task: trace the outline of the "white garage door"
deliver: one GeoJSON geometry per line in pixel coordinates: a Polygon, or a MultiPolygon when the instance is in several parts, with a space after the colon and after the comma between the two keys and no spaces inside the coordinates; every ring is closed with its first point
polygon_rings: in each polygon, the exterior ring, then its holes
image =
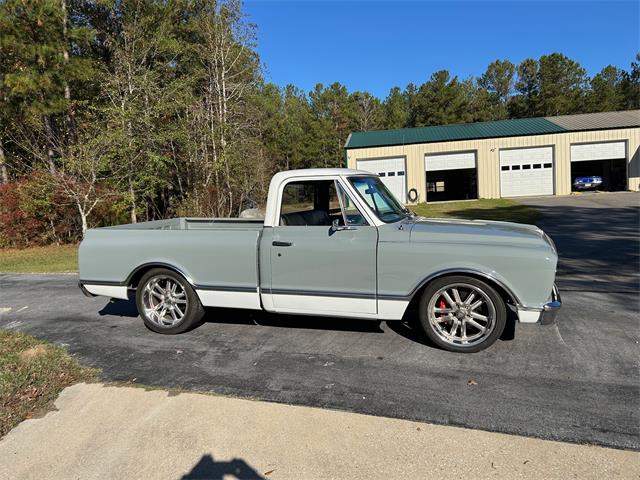
{"type": "Polygon", "coordinates": [[[400,202],[406,203],[406,170],[404,157],[392,158],[365,160],[357,160],[357,169],[368,171],[380,175],[382,181],[400,202]]]}
{"type": "Polygon", "coordinates": [[[456,170],[461,169],[475,169],[476,167],[475,152],[464,152],[460,153],[441,154],[431,155],[425,155],[425,170],[428,171],[456,170]]]}
{"type": "Polygon", "coordinates": [[[626,143],[624,142],[616,142],[596,143],[571,145],[571,162],[582,161],[603,160],[626,159],[626,143]]]}
{"type": "Polygon", "coordinates": [[[553,184],[553,147],[539,147],[535,148],[500,150],[500,173],[501,197],[507,197],[546,195],[553,195],[554,191],[553,184]]]}

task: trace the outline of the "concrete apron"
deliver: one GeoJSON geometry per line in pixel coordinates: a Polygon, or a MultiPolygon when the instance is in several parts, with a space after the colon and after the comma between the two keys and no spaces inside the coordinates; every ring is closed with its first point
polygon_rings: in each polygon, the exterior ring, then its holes
{"type": "Polygon", "coordinates": [[[57,409],[42,418],[24,421],[0,442],[0,478],[5,479],[203,478],[334,479],[409,478],[637,478],[640,470],[640,453],[550,441],[336,411],[192,393],[171,394],[161,390],[146,391],[140,388],[79,384],[64,390],[56,402],[57,409]]]}

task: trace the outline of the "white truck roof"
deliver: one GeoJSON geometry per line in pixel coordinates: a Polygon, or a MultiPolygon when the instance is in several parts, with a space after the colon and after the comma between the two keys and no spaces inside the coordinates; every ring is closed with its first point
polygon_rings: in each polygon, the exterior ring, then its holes
{"type": "Polygon", "coordinates": [[[309,169],[305,169],[289,170],[276,173],[272,178],[272,183],[277,181],[279,184],[284,178],[288,179],[294,177],[323,176],[336,176],[359,175],[375,175],[377,174],[362,170],[343,168],[313,168],[309,169]]]}

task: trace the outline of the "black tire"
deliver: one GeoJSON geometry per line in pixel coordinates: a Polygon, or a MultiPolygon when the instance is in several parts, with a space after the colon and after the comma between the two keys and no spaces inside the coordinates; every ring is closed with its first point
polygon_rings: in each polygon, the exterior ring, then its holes
{"type": "Polygon", "coordinates": [[[466,353],[474,353],[485,349],[490,346],[501,336],[506,324],[507,315],[505,302],[492,286],[483,281],[467,276],[457,275],[440,278],[433,281],[424,289],[419,305],[419,318],[421,326],[427,336],[438,346],[448,351],[466,353]],[[474,340],[465,342],[462,338],[458,341],[456,336],[459,330],[461,338],[464,327],[464,338],[472,338],[478,335],[474,340]],[[458,296],[462,301],[459,305],[450,293],[454,289],[458,292],[458,296]],[[443,293],[443,288],[455,305],[450,305],[443,293]],[[484,302],[473,310],[469,308],[480,300],[484,302]],[[464,301],[470,296],[472,291],[474,295],[467,306],[464,301]],[[452,312],[443,313],[435,312],[436,308],[443,311],[452,310],[452,312]],[[488,320],[480,320],[479,317],[484,317],[488,320]],[[476,326],[485,327],[484,331],[476,326]],[[470,315],[477,315],[473,319],[470,315]],[[467,337],[467,332],[472,334],[467,337]]]}
{"type": "Polygon", "coordinates": [[[141,278],[136,290],[136,303],[138,311],[146,326],[152,331],[163,334],[178,334],[186,331],[197,325],[202,319],[205,312],[197,295],[189,283],[180,275],[171,270],[162,268],[156,268],[149,271],[141,278]],[[160,291],[167,286],[176,284],[176,291],[180,290],[185,293],[170,294],[166,301],[171,303],[165,308],[164,298],[155,293],[151,298],[147,286],[156,285],[160,291]],[[148,308],[154,306],[149,302],[163,303],[160,309],[164,308],[163,312],[167,312],[160,318],[160,311],[156,315],[148,313],[155,310],[148,308]],[[173,306],[174,312],[171,312],[173,306]]]}

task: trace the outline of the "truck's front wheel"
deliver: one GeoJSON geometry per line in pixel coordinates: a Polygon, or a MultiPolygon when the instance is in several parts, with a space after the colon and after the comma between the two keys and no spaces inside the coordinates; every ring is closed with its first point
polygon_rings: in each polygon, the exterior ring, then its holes
{"type": "Polygon", "coordinates": [[[136,300],[138,311],[147,327],[155,332],[165,334],[175,334],[184,332],[198,323],[204,315],[204,310],[194,290],[182,276],[168,269],[157,268],[149,271],[141,279],[136,290],[136,300]]]}
{"type": "Polygon", "coordinates": [[[422,327],[429,338],[440,347],[453,352],[478,352],[493,344],[502,333],[506,324],[506,306],[499,294],[488,284],[475,278],[466,276],[451,276],[435,280],[427,286],[422,295],[419,314],[422,327]]]}

